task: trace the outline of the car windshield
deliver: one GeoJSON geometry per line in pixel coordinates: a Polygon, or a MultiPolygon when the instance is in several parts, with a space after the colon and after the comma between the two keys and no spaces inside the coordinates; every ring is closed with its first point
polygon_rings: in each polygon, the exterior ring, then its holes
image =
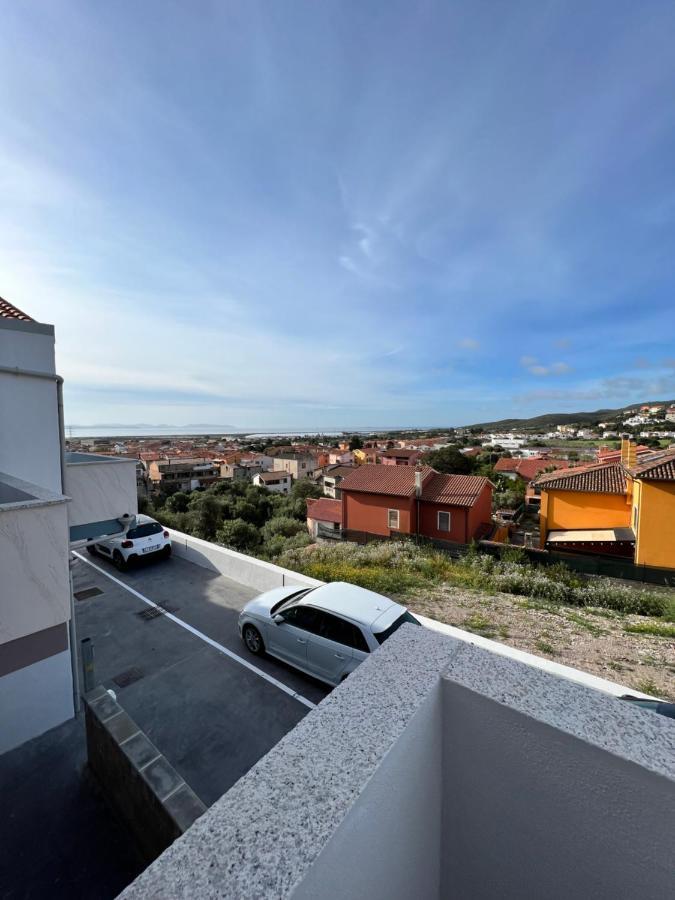
{"type": "Polygon", "coordinates": [[[287,609],[299,600],[309,594],[313,588],[311,589],[303,589],[280,601],[272,607],[270,613],[274,615],[287,609]]]}
{"type": "Polygon", "coordinates": [[[374,636],[379,643],[380,644],[384,643],[396,630],[406,623],[421,625],[421,623],[410,613],[406,611],[387,628],[383,631],[374,633],[374,636]]]}
{"type": "Polygon", "coordinates": [[[128,531],[126,537],[132,540],[149,536],[161,533],[163,529],[161,525],[155,521],[151,523],[141,524],[128,531]]]}

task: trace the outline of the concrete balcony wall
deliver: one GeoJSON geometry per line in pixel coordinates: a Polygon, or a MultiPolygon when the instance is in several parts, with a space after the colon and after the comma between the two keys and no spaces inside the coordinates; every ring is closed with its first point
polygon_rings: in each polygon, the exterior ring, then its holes
{"type": "MultiPolygon", "coordinates": [[[[56,380],[52,379],[0,372],[0,469],[26,481],[39,484],[53,492],[62,492],[60,461],[61,459],[56,380]]],[[[54,328],[49,325],[0,318],[0,367],[33,371],[55,376],[54,351],[54,328]]]]}
{"type": "Polygon", "coordinates": [[[675,831],[675,722],[588,688],[428,630],[406,624],[337,688],[130,886],[122,897],[288,897],[321,900],[339,896],[389,900],[444,898],[596,897],[656,900],[671,894],[672,835],[675,831]]]}
{"type": "Polygon", "coordinates": [[[70,616],[70,584],[68,564],[68,536],[67,497],[0,473],[0,754],[64,721],[73,715],[71,659],[68,647],[68,623],[70,616]]]}
{"type": "Polygon", "coordinates": [[[126,513],[133,515],[138,512],[136,477],[136,460],[83,453],[66,453],[66,494],[70,497],[69,516],[72,540],[101,535],[119,530],[118,518],[126,513]]]}
{"type": "Polygon", "coordinates": [[[5,474],[0,474],[0,647],[5,643],[68,621],[70,614],[70,588],[68,564],[68,535],[67,498],[5,474]]]}

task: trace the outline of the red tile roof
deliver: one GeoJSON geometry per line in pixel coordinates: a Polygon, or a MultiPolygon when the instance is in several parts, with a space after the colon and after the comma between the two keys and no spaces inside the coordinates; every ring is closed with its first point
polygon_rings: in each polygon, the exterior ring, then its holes
{"type": "Polygon", "coordinates": [[[435,473],[429,480],[424,483],[421,497],[422,501],[447,504],[455,506],[468,507],[473,506],[482,490],[489,481],[484,477],[435,473]]]}
{"type": "Polygon", "coordinates": [[[531,481],[538,475],[543,472],[548,468],[562,469],[570,467],[567,461],[537,457],[530,458],[502,458],[498,460],[494,466],[495,472],[502,473],[515,473],[527,481],[531,481]]]}
{"type": "Polygon", "coordinates": [[[258,473],[256,477],[258,477],[265,482],[273,482],[291,478],[290,474],[284,470],[277,470],[273,471],[265,471],[258,473]]]}
{"type": "MultiPolygon", "coordinates": [[[[600,447],[597,452],[597,456],[598,462],[612,462],[621,461],[621,450],[619,449],[614,450],[600,447]]],[[[645,445],[638,445],[635,449],[636,454],[639,456],[651,453],[651,449],[645,445]]]]}
{"type": "Polygon", "coordinates": [[[313,499],[309,498],[307,501],[307,516],[318,521],[342,524],[342,501],[325,498],[313,499]]]}
{"type": "Polygon", "coordinates": [[[580,466],[572,469],[545,474],[536,479],[536,484],[547,490],[555,490],[600,493],[621,494],[627,493],[627,478],[623,467],[620,463],[596,464],[588,466],[580,466]]]}
{"type": "MultiPolygon", "coordinates": [[[[393,496],[413,497],[415,491],[415,475],[416,469],[410,466],[395,467],[375,465],[363,465],[346,477],[340,484],[341,491],[346,492],[352,491],[393,496]]],[[[427,466],[423,466],[420,470],[422,474],[422,501],[440,503],[458,506],[472,506],[489,479],[477,476],[451,475],[442,474],[427,466]]]]}
{"type": "Polygon", "coordinates": [[[11,304],[7,301],[0,297],[0,318],[11,318],[26,321],[36,321],[11,304]]]}
{"type": "MultiPolygon", "coordinates": [[[[385,466],[374,464],[365,464],[358,467],[341,482],[340,487],[342,491],[347,490],[395,496],[413,496],[415,489],[415,468],[410,466],[385,466]]],[[[421,469],[423,482],[435,471],[430,467],[424,465],[421,469]]]]}
{"type": "Polygon", "coordinates": [[[670,449],[652,454],[649,458],[644,458],[634,467],[629,470],[634,477],[644,480],[669,481],[675,481],[675,448],[670,449]]]}

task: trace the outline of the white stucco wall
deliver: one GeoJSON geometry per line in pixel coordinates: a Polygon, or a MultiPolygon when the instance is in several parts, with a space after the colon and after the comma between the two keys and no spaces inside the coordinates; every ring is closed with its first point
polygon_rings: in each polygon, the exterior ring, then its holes
{"type": "MultiPolygon", "coordinates": [[[[60,444],[56,382],[52,380],[5,373],[0,372],[0,469],[24,480],[39,484],[54,492],[61,492],[60,458],[60,444]]],[[[54,374],[54,334],[50,327],[18,322],[4,322],[0,321],[0,365],[54,374]]]]}
{"type": "Polygon", "coordinates": [[[70,588],[68,564],[68,534],[67,505],[64,501],[38,506],[28,506],[12,509],[0,508],[0,644],[66,622],[70,616],[70,588]]]}
{"type": "Polygon", "coordinates": [[[115,519],[127,513],[134,516],[138,510],[136,474],[136,460],[103,458],[99,461],[68,462],[66,466],[66,493],[71,499],[69,506],[69,521],[71,526],[75,526],[115,519]]]}
{"type": "MultiPolygon", "coordinates": [[[[675,794],[673,781],[567,732],[484,696],[461,685],[444,680],[442,878],[441,898],[470,897],[474,899],[544,897],[548,900],[589,897],[611,900],[660,900],[672,891],[673,839],[675,832],[675,794]]],[[[622,708],[628,705],[607,697],[606,726],[598,715],[598,730],[612,726],[612,706],[634,718],[635,740],[639,740],[640,725],[665,725],[670,721],[650,712],[622,708]]],[[[555,710],[556,692],[551,691],[552,718],[575,718],[575,708],[555,710]]],[[[624,723],[624,734],[631,734],[624,723]]]]}
{"type": "Polygon", "coordinates": [[[74,714],[72,676],[70,651],[66,650],[0,678],[0,754],[12,749],[71,718],[74,714]]]}
{"type": "Polygon", "coordinates": [[[431,900],[439,897],[441,868],[439,835],[441,827],[442,779],[442,696],[439,682],[412,718],[400,738],[385,757],[346,817],[292,895],[295,900],[332,900],[337,896],[352,898],[415,898],[419,900],[431,900]]]}

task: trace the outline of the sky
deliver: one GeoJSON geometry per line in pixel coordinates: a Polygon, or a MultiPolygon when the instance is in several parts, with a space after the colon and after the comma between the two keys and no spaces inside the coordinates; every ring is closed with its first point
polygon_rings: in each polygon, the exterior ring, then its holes
{"type": "Polygon", "coordinates": [[[675,398],[675,4],[664,0],[571,2],[332,0],[81,2],[0,0],[0,295],[56,330],[58,372],[65,377],[66,424],[207,424],[262,429],[449,425],[675,398]]]}

